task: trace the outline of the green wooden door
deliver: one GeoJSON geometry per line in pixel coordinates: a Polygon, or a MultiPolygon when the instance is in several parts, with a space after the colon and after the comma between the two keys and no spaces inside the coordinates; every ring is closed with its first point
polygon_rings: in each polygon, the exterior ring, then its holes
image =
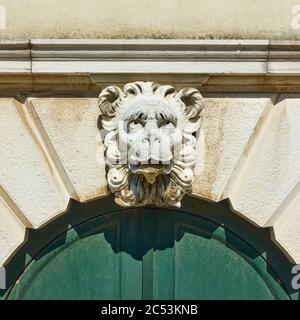
{"type": "Polygon", "coordinates": [[[256,251],[238,236],[220,226],[201,217],[177,211],[147,208],[147,209],[128,210],[104,215],[87,221],[73,228],[50,243],[30,264],[8,295],[8,299],[285,299],[289,298],[272,269],[256,251]]]}

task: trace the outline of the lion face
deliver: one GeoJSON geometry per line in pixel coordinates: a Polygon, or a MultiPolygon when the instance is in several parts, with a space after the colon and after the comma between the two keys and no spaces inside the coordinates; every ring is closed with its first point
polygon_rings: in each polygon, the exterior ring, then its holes
{"type": "Polygon", "coordinates": [[[176,104],[172,109],[167,103],[154,96],[147,99],[143,97],[138,97],[127,103],[123,107],[120,111],[119,118],[119,138],[122,145],[123,143],[128,154],[128,168],[130,172],[143,175],[149,183],[153,184],[159,174],[169,174],[176,158],[177,158],[182,143],[183,125],[183,119],[176,104]]]}
{"type": "Polygon", "coordinates": [[[108,167],[108,183],[111,190],[116,196],[115,201],[122,206],[141,206],[147,204],[155,204],[159,206],[180,206],[180,202],[184,194],[190,191],[193,178],[193,170],[195,162],[195,144],[196,140],[193,134],[200,126],[200,113],[203,106],[201,94],[196,89],[183,89],[177,92],[172,86],[163,86],[149,82],[136,82],[125,85],[123,92],[119,87],[109,87],[102,91],[99,97],[100,116],[102,125],[107,131],[104,141],[106,148],[106,160],[108,167]]]}

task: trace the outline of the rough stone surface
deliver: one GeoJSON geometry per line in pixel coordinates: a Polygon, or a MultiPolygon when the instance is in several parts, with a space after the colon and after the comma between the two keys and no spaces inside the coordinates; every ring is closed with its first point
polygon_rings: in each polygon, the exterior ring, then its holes
{"type": "Polygon", "coordinates": [[[13,213],[0,198],[0,257],[0,266],[4,264],[4,263],[13,253],[20,245],[24,241],[25,235],[25,228],[23,224],[15,217],[13,213]]]}
{"type": "Polygon", "coordinates": [[[299,109],[300,99],[282,96],[279,103],[272,108],[269,115],[269,120],[265,128],[264,133],[260,140],[252,149],[248,159],[246,161],[243,172],[240,173],[239,182],[230,198],[233,208],[255,223],[261,226],[268,226],[272,224],[269,221],[279,208],[282,203],[293,190],[300,180],[300,107],[299,109]]]}
{"type": "Polygon", "coordinates": [[[28,118],[24,106],[15,100],[2,98],[0,100],[0,171],[0,183],[8,193],[18,207],[28,219],[33,227],[38,227],[45,223],[66,210],[69,201],[69,197],[66,192],[64,187],[57,178],[47,154],[39,142],[36,136],[28,118]]]}
{"type": "Polygon", "coordinates": [[[273,237],[276,242],[284,249],[291,259],[295,261],[298,264],[300,264],[300,251],[299,247],[300,239],[300,216],[299,212],[300,202],[300,191],[298,187],[298,193],[296,197],[290,202],[287,208],[281,216],[277,220],[274,225],[273,230],[273,237]]]}
{"type": "Polygon", "coordinates": [[[227,195],[223,195],[224,190],[233,173],[234,170],[243,154],[244,150],[247,146],[249,140],[261,116],[267,107],[271,102],[269,97],[265,95],[258,96],[257,94],[247,95],[240,94],[234,95],[225,94],[221,96],[205,98],[205,106],[202,115],[201,131],[197,145],[197,152],[198,158],[195,170],[195,177],[192,194],[199,197],[215,201],[221,200],[227,195]]]}
{"type": "Polygon", "coordinates": [[[97,99],[63,98],[52,99],[42,98],[40,99],[32,99],[31,102],[38,116],[36,120],[41,122],[46,134],[46,138],[53,147],[66,173],[67,177],[70,181],[74,191],[72,195],[74,198],[83,201],[91,200],[103,196],[107,194],[104,150],[97,124],[99,113],[97,99]]]}
{"type": "Polygon", "coordinates": [[[189,38],[214,38],[218,39],[231,38],[237,39],[246,38],[258,39],[262,38],[279,39],[300,39],[299,29],[292,29],[292,21],[296,14],[292,11],[293,6],[300,4],[298,0],[227,0],[223,3],[218,0],[185,0],[183,4],[182,0],[128,0],[124,1],[98,0],[2,0],[0,4],[6,9],[6,29],[1,30],[0,37],[4,39],[53,38],[189,38]]]}

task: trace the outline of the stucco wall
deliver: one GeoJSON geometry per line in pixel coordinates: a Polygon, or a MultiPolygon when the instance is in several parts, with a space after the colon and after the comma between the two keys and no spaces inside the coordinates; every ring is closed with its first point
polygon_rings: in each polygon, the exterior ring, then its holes
{"type": "Polygon", "coordinates": [[[0,39],[58,38],[257,38],[280,39],[300,39],[300,29],[295,28],[300,20],[297,16],[297,12],[300,12],[300,7],[292,9],[296,5],[300,5],[300,1],[296,0],[209,0],[52,0],[0,0],[0,26],[4,27],[2,11],[6,11],[6,28],[0,30],[0,39]],[[291,26],[294,21],[294,28],[291,26]]]}

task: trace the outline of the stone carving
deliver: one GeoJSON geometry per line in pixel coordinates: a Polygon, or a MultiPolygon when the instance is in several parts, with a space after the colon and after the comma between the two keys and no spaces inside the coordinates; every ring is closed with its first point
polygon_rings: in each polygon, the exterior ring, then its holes
{"type": "Polygon", "coordinates": [[[108,167],[108,184],[111,190],[115,195],[115,202],[121,206],[141,206],[149,204],[160,206],[171,206],[180,207],[183,196],[190,192],[194,176],[196,133],[200,126],[200,116],[203,105],[202,97],[198,90],[191,88],[187,88],[176,91],[171,85],[161,85],[151,82],[135,82],[125,85],[123,90],[115,86],[108,87],[102,91],[99,97],[100,117],[102,127],[105,131],[104,136],[104,143],[106,150],[106,163],[108,167]]]}

